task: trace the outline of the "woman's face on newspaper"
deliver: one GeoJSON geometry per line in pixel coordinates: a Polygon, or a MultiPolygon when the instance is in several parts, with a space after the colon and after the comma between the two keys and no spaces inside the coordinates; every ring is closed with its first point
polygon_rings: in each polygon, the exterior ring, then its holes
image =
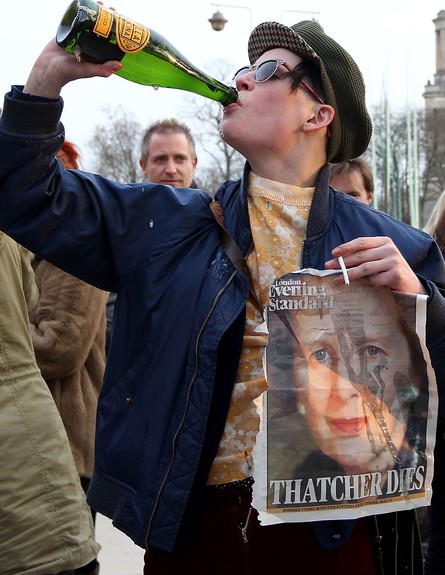
{"type": "Polygon", "coordinates": [[[296,398],[304,407],[309,426],[320,449],[343,466],[346,472],[357,473],[393,467],[395,454],[402,446],[406,428],[405,417],[398,399],[402,385],[412,396],[412,385],[409,381],[408,371],[411,360],[411,350],[401,322],[394,314],[396,305],[390,293],[388,298],[385,291],[374,298],[368,289],[359,302],[359,306],[353,307],[350,295],[337,295],[335,309],[325,311],[322,316],[297,314],[299,349],[295,363],[295,381],[300,382],[296,398]]]}

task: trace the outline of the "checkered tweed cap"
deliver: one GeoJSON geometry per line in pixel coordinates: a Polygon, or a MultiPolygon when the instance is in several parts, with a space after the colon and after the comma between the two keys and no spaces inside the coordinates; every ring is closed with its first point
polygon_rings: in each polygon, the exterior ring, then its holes
{"type": "Polygon", "coordinates": [[[320,69],[324,100],[335,109],[335,116],[331,126],[332,135],[328,145],[328,161],[334,163],[358,157],[367,149],[372,133],[372,123],[366,108],[365,87],[362,75],[356,63],[347,51],[325,33],[319,23],[314,20],[306,20],[298,23],[291,27],[275,22],[267,22],[259,25],[251,33],[248,44],[248,53],[251,64],[257,60],[264,52],[273,48],[285,48],[315,63],[320,69]]]}

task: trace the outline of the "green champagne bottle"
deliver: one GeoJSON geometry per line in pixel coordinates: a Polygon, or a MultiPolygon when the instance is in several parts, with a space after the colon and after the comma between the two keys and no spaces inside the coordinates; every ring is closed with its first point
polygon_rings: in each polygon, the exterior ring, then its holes
{"type": "Polygon", "coordinates": [[[110,60],[122,60],[123,68],[115,74],[131,81],[156,88],[161,87],[185,90],[219,102],[223,105],[227,105],[237,99],[237,91],[233,88],[225,85],[196,68],[171,45],[168,41],[155,31],[133,21],[91,0],[74,0],[67,9],[59,25],[56,36],[57,44],[80,59],[100,63],[110,60]]]}

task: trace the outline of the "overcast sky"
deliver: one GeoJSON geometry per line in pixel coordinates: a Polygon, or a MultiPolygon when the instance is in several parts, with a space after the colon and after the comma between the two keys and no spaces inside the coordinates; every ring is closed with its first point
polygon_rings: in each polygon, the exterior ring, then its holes
{"type": "MultiPolygon", "coordinates": [[[[349,51],[362,70],[367,88],[368,106],[380,102],[386,92],[393,108],[403,108],[408,104],[423,107],[423,89],[428,80],[432,81],[436,69],[434,25],[433,20],[445,6],[445,0],[428,0],[421,2],[410,0],[373,0],[369,2],[353,3],[348,0],[314,0],[306,3],[287,0],[244,0],[243,5],[234,0],[216,5],[203,0],[115,0],[110,4],[119,12],[154,29],[165,37],[188,59],[200,69],[218,78],[217,61],[227,61],[235,70],[247,63],[246,44],[251,27],[263,21],[274,20],[290,25],[300,20],[315,17],[329,34],[349,51]],[[218,8],[229,21],[222,32],[213,32],[208,20],[218,8]]],[[[157,91],[130,82],[118,77],[107,79],[93,79],[77,81],[65,87],[62,94],[65,102],[63,117],[67,137],[78,143],[85,152],[95,126],[106,121],[104,107],[121,105],[132,112],[140,123],[146,125],[156,119],[171,116],[181,117],[184,112],[185,93],[177,90],[161,89],[157,91]]],[[[2,12],[2,33],[0,37],[0,52],[2,56],[0,90],[3,94],[10,89],[10,84],[24,84],[35,58],[43,47],[55,34],[61,18],[69,3],[59,0],[40,2],[33,0],[18,0],[4,4],[2,12]]],[[[88,157],[84,165],[88,168],[88,157]]]]}

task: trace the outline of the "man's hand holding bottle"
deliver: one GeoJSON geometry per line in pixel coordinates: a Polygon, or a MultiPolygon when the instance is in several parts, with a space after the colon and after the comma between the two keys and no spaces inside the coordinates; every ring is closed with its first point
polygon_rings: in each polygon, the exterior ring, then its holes
{"type": "Polygon", "coordinates": [[[120,61],[111,61],[100,64],[92,63],[76,59],[76,57],[57,45],[56,40],[52,39],[45,47],[37,59],[31,71],[26,84],[24,88],[24,92],[34,95],[54,99],[59,97],[62,87],[71,81],[83,78],[100,77],[108,77],[123,67],[120,61]]]}

